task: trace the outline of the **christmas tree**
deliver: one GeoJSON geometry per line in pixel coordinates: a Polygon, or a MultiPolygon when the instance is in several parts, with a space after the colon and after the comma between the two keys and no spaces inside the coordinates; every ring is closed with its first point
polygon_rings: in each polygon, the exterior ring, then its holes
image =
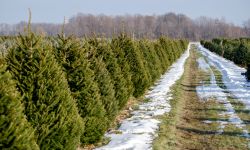
{"type": "Polygon", "coordinates": [[[12,79],[10,74],[6,69],[6,64],[5,66],[4,61],[1,57],[0,60],[0,113],[0,149],[27,149],[38,150],[39,148],[37,144],[36,145],[36,140],[34,134],[34,130],[31,126],[26,119],[26,117],[23,112],[24,108],[21,102],[23,100],[22,99],[19,93],[17,92],[15,83],[12,79]]]}
{"type": "Polygon", "coordinates": [[[25,106],[25,115],[35,130],[35,134],[37,139],[37,143],[41,149],[74,149],[78,146],[83,129],[83,123],[78,112],[75,100],[73,99],[64,73],[54,57],[51,46],[47,44],[42,37],[33,34],[30,32],[24,36],[20,35],[17,40],[17,45],[12,48],[7,55],[8,65],[8,69],[12,74],[17,83],[17,87],[23,97],[23,101],[25,106]]]}
{"type": "Polygon", "coordinates": [[[116,116],[118,111],[118,106],[119,102],[115,99],[114,81],[111,78],[111,76],[108,70],[107,71],[107,67],[103,60],[103,57],[97,55],[97,48],[91,44],[92,40],[89,40],[88,43],[85,44],[85,48],[87,49],[88,53],[88,59],[90,60],[91,64],[91,69],[94,70],[95,76],[95,80],[97,83],[100,90],[101,95],[101,99],[102,103],[103,104],[106,111],[106,117],[108,118],[107,127],[110,125],[116,116]]]}
{"type": "Polygon", "coordinates": [[[75,38],[59,36],[58,39],[58,44],[55,48],[55,53],[58,61],[63,67],[67,75],[67,79],[73,96],[77,101],[79,112],[81,116],[85,122],[85,129],[81,138],[81,142],[85,144],[89,143],[93,143],[99,140],[102,136],[107,128],[105,123],[107,119],[105,116],[105,110],[100,98],[100,91],[97,82],[94,80],[95,76],[94,71],[90,69],[90,64],[87,59],[86,54],[86,50],[81,46],[81,42],[75,38]]]}

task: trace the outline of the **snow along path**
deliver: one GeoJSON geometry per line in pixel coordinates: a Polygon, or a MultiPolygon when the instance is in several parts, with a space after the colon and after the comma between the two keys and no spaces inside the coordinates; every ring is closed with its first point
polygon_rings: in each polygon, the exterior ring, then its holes
{"type": "Polygon", "coordinates": [[[189,43],[188,48],[184,54],[170,67],[170,70],[165,73],[152,89],[153,90],[149,91],[145,97],[150,99],[150,101],[139,106],[139,109],[132,112],[132,116],[122,121],[121,125],[118,130],[118,134],[111,133],[107,133],[105,136],[112,138],[108,145],[102,147],[96,149],[100,150],[125,150],[129,149],[142,150],[152,149],[152,142],[155,137],[160,121],[154,118],[158,115],[162,115],[165,113],[169,112],[171,108],[169,101],[171,99],[171,95],[169,94],[170,88],[180,78],[184,72],[184,66],[185,62],[189,55],[190,44],[189,43]]]}
{"type": "MultiPolygon", "coordinates": [[[[210,85],[204,85],[204,82],[201,86],[197,86],[196,89],[198,97],[202,100],[209,100],[210,98],[214,98],[219,102],[223,104],[225,108],[225,111],[224,111],[218,115],[225,117],[227,116],[228,117],[228,121],[220,121],[222,120],[217,121],[220,125],[217,134],[222,134],[224,131],[225,126],[228,124],[232,124],[236,126],[237,128],[242,129],[243,133],[241,136],[249,138],[250,137],[248,131],[245,129],[243,129],[247,127],[246,126],[244,123],[236,113],[233,107],[229,101],[228,98],[230,95],[229,91],[228,93],[227,90],[228,89],[223,89],[218,86],[216,82],[216,79],[214,73],[210,67],[210,66],[202,57],[198,59],[197,58],[198,65],[199,63],[199,68],[206,72],[208,72],[210,75],[210,85]]],[[[211,123],[214,121],[206,120],[205,119],[204,123],[211,123]]]]}
{"type": "Polygon", "coordinates": [[[227,88],[227,89],[234,97],[240,101],[245,104],[247,109],[250,109],[250,82],[247,82],[246,77],[240,74],[247,72],[245,71],[247,70],[236,65],[232,62],[221,57],[211,52],[199,44],[197,44],[198,48],[202,54],[204,56],[205,56],[211,66],[213,66],[218,70],[221,72],[223,78],[222,79],[224,84],[227,88]]]}

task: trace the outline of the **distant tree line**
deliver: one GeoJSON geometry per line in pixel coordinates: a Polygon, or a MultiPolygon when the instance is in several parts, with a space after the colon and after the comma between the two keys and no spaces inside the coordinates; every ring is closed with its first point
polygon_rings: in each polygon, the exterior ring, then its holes
{"type": "Polygon", "coordinates": [[[211,51],[216,53],[221,56],[227,59],[232,61],[236,64],[241,66],[247,68],[246,76],[250,81],[250,38],[229,39],[223,39],[216,38],[210,41],[203,41],[202,39],[201,43],[203,46],[211,51]]]}
{"type": "MultiPolygon", "coordinates": [[[[214,19],[206,17],[201,17],[194,20],[182,14],[167,13],[163,15],[134,15],[114,16],[100,15],[82,14],[78,14],[70,18],[66,21],[65,28],[65,32],[68,36],[72,34],[80,37],[85,36],[101,35],[101,36],[110,38],[115,35],[119,35],[121,33],[125,33],[135,38],[145,38],[155,39],[161,36],[167,36],[173,38],[185,38],[191,40],[211,39],[218,37],[223,37],[234,38],[250,36],[250,20],[246,21],[243,27],[236,26],[232,24],[226,22],[225,19],[214,19]]],[[[32,26],[34,32],[39,33],[43,33],[49,35],[57,35],[62,28],[62,24],[42,23],[33,23],[32,26]]],[[[26,22],[22,22],[14,25],[0,24],[0,35],[14,35],[19,32],[23,32],[23,30],[27,23],[26,22]]]]}

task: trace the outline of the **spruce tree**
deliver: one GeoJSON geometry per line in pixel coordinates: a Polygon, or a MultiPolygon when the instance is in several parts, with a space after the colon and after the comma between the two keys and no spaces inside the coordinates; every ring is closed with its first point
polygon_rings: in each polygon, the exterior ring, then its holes
{"type": "Polygon", "coordinates": [[[233,51],[235,51],[234,54],[234,59],[233,61],[237,64],[244,66],[248,65],[246,63],[248,62],[246,62],[247,60],[247,56],[248,50],[246,46],[242,43],[233,51]]]}
{"type": "Polygon", "coordinates": [[[38,150],[39,148],[37,144],[36,145],[36,140],[34,134],[34,130],[31,126],[26,119],[26,117],[23,112],[24,108],[21,102],[22,100],[21,96],[20,95],[17,91],[15,86],[15,82],[12,79],[10,73],[6,71],[6,66],[2,58],[0,58],[0,149],[19,149],[34,150],[38,150]]]}
{"type": "Polygon", "coordinates": [[[145,88],[149,88],[153,81],[152,77],[149,70],[150,69],[149,64],[151,60],[148,59],[149,52],[150,52],[147,46],[146,40],[144,39],[140,39],[142,40],[135,41],[137,47],[140,54],[142,58],[144,70],[148,79],[148,86],[145,88]]]}
{"type": "Polygon", "coordinates": [[[127,61],[126,62],[125,54],[122,48],[123,48],[123,44],[122,39],[123,41],[122,37],[117,37],[119,38],[113,38],[110,45],[111,45],[111,48],[115,56],[116,59],[117,57],[117,62],[120,68],[126,83],[125,82],[128,94],[128,98],[133,95],[134,90],[133,86],[132,77],[130,70],[130,67],[127,61]]]}
{"type": "Polygon", "coordinates": [[[130,95],[129,94],[126,86],[126,82],[124,78],[120,67],[117,62],[117,59],[114,54],[110,46],[110,43],[107,41],[103,39],[102,38],[99,42],[97,39],[92,39],[91,42],[89,41],[92,45],[96,47],[96,52],[97,56],[101,56],[102,57],[108,71],[109,71],[111,78],[112,79],[114,83],[115,97],[118,102],[119,109],[123,108],[129,98],[130,95]]]}
{"type": "Polygon", "coordinates": [[[154,46],[156,42],[152,42],[149,46],[149,48],[151,55],[152,63],[152,67],[155,69],[151,70],[153,72],[150,74],[155,74],[153,75],[152,75],[154,80],[154,81],[160,77],[162,72],[163,72],[162,68],[161,67],[161,63],[156,51],[156,48],[155,50],[154,46]],[[154,66],[156,67],[153,67],[154,66]]]}
{"type": "Polygon", "coordinates": [[[97,83],[100,90],[101,96],[101,100],[105,110],[106,110],[106,117],[108,118],[107,127],[110,125],[116,116],[117,115],[119,102],[115,99],[115,96],[114,83],[108,70],[107,71],[107,67],[105,64],[101,55],[99,57],[97,54],[97,48],[91,44],[91,40],[90,39],[90,43],[86,43],[85,46],[87,49],[88,53],[88,57],[90,61],[91,64],[90,67],[93,71],[94,69],[95,76],[95,80],[97,83]]]}
{"type": "Polygon", "coordinates": [[[172,46],[176,48],[173,50],[175,58],[176,61],[179,57],[181,53],[181,48],[180,41],[178,40],[173,40],[173,45],[175,46],[172,46]]]}
{"type": "Polygon", "coordinates": [[[138,97],[144,94],[144,93],[146,89],[149,85],[149,80],[144,67],[142,57],[140,54],[138,47],[135,45],[131,38],[130,38],[126,35],[123,34],[119,36],[121,44],[120,42],[121,49],[124,51],[125,56],[124,56],[126,60],[130,67],[130,72],[132,76],[131,77],[133,84],[134,89],[133,96],[138,97]]]}
{"type": "Polygon", "coordinates": [[[107,119],[105,116],[105,110],[100,98],[100,92],[96,81],[94,80],[95,76],[94,71],[90,69],[90,64],[87,59],[86,54],[86,50],[81,45],[80,41],[71,37],[66,38],[62,36],[58,36],[58,44],[55,49],[56,57],[58,61],[63,67],[67,75],[67,79],[73,96],[77,101],[79,112],[81,116],[85,122],[85,129],[83,134],[81,137],[81,142],[85,144],[94,143],[100,140],[104,133],[106,129],[106,124],[107,119]]]}
{"type": "Polygon", "coordinates": [[[153,85],[153,79],[151,74],[150,69],[152,69],[151,62],[153,61],[150,57],[150,52],[149,48],[147,44],[147,41],[144,39],[140,39],[142,40],[139,40],[137,44],[138,44],[139,51],[141,54],[139,55],[141,55],[143,59],[143,63],[145,70],[145,71],[147,75],[149,80],[149,85],[148,83],[149,87],[152,83],[153,85]]]}
{"type": "MultiPolygon", "coordinates": [[[[181,49],[183,53],[187,48],[188,44],[188,41],[186,39],[182,39],[181,41],[180,39],[181,44],[181,48],[183,49],[181,49]]],[[[203,42],[204,44],[204,41],[203,42]]],[[[202,45],[203,45],[203,44],[202,43],[202,45]]]]}
{"type": "Polygon", "coordinates": [[[158,79],[161,74],[162,70],[161,72],[161,64],[159,60],[159,58],[158,58],[153,46],[154,44],[155,43],[147,40],[141,40],[140,43],[140,48],[144,55],[144,60],[145,58],[147,66],[151,79],[151,85],[153,84],[156,79],[158,79]]]}
{"type": "Polygon", "coordinates": [[[159,42],[162,47],[163,52],[165,55],[164,57],[167,59],[168,63],[166,68],[170,67],[173,62],[174,62],[175,58],[174,54],[173,53],[172,41],[168,39],[165,37],[160,37],[159,40],[159,42]]]}
{"type": "Polygon", "coordinates": [[[78,112],[75,100],[71,96],[70,90],[64,73],[54,57],[52,50],[50,45],[44,44],[43,38],[34,34],[29,32],[28,35],[24,36],[20,35],[17,40],[17,46],[11,49],[7,56],[8,64],[8,69],[12,74],[17,83],[17,87],[24,99],[23,100],[25,107],[25,113],[29,121],[35,130],[35,134],[37,139],[37,143],[41,149],[74,149],[78,146],[83,129],[83,123],[78,112]]]}
{"type": "Polygon", "coordinates": [[[154,48],[156,52],[158,58],[160,62],[161,70],[161,74],[163,74],[166,70],[168,67],[170,63],[169,56],[163,48],[163,47],[159,41],[158,41],[154,43],[154,48]]]}

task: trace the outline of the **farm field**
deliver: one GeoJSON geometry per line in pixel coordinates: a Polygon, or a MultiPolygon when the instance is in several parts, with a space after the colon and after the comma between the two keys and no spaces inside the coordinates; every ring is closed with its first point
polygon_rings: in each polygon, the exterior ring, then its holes
{"type": "Polygon", "coordinates": [[[199,3],[195,0],[182,1],[178,0],[160,0],[154,1],[136,0],[94,0],[88,1],[70,0],[39,0],[35,1],[27,0],[18,1],[12,0],[1,0],[0,7],[0,150],[245,150],[250,149],[250,25],[249,0],[230,1],[226,0],[210,0],[199,3]]]}
{"type": "MultiPolygon", "coordinates": [[[[1,69],[2,73],[2,85],[1,89],[2,95],[2,109],[3,137],[3,149],[7,145],[20,148],[41,148],[39,149],[56,148],[76,149],[78,147],[83,147],[94,144],[102,143],[109,140],[103,136],[105,132],[120,125],[120,122],[116,119],[119,114],[126,106],[130,99],[144,99],[144,94],[161,76],[165,71],[178,64],[183,64],[189,53],[185,52],[185,57],[179,60],[180,62],[174,65],[173,64],[184,52],[187,48],[188,40],[172,40],[166,37],[162,37],[154,41],[145,39],[135,40],[125,34],[123,34],[110,40],[103,38],[85,38],[67,37],[60,35],[57,37],[44,37],[33,33],[30,31],[25,35],[21,35],[14,37],[2,37],[1,69]],[[15,116],[10,112],[16,112],[19,116],[19,121],[15,120],[15,116]],[[20,139],[12,139],[9,135],[15,136],[20,136],[20,139]],[[10,129],[7,124],[14,124],[10,129]],[[10,106],[15,104],[19,107],[17,108],[10,106]],[[13,100],[13,104],[7,102],[13,100]],[[22,129],[17,128],[23,125],[22,129]],[[29,135],[28,132],[35,133],[29,135]]],[[[152,113],[156,113],[162,114],[167,111],[167,106],[164,97],[167,93],[166,89],[171,85],[164,84],[159,93],[162,98],[154,104],[145,105],[141,112],[137,112],[136,116],[142,119],[145,114],[142,112],[152,105],[152,113]]],[[[167,76],[165,80],[174,77],[179,79],[172,74],[181,75],[182,68],[175,68],[173,73],[167,76]]],[[[157,126],[157,121],[153,120],[153,126],[157,126]]],[[[150,114],[145,121],[146,125],[149,119],[150,114]]],[[[152,95],[145,99],[150,100],[152,95]]],[[[145,124],[142,120],[139,124],[145,124]]],[[[151,135],[147,135],[151,141],[151,135]]],[[[126,124],[130,125],[131,121],[126,124]]],[[[142,130],[139,126],[138,130],[142,130]]]]}
{"type": "Polygon", "coordinates": [[[243,68],[203,47],[199,42],[188,42],[184,40],[172,40],[163,36],[156,41],[146,40],[134,40],[124,34],[110,40],[91,38],[82,39],[71,37],[59,36],[55,38],[46,38],[29,32],[27,36],[9,37],[2,37],[1,69],[2,99],[3,116],[7,116],[2,124],[11,123],[16,125],[5,130],[6,143],[21,148],[43,149],[64,147],[70,149],[98,149],[102,150],[145,149],[200,149],[205,147],[209,149],[244,149],[249,148],[249,112],[250,84],[247,78],[247,69],[243,68]],[[22,138],[12,140],[6,137],[12,132],[22,138]],[[10,117],[12,110],[20,117],[18,121],[10,117]],[[57,138],[61,139],[51,143],[46,140],[54,140],[57,138]],[[12,104],[19,107],[5,107],[12,104]],[[69,143],[63,142],[63,136],[69,143]],[[14,104],[6,102],[12,100],[14,104]],[[64,117],[63,112],[69,114],[64,117]],[[47,134],[59,132],[55,134],[47,134]]]}

